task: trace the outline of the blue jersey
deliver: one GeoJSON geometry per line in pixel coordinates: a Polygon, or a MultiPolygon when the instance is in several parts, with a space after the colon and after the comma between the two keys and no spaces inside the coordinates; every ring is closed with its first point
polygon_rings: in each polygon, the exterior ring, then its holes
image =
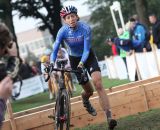
{"type": "Polygon", "coordinates": [[[53,45],[53,51],[51,55],[50,61],[54,61],[55,62],[57,55],[60,44],[64,41],[67,47],[68,53],[69,55],[77,57],[81,57],[81,62],[85,63],[85,62],[87,59],[88,58],[91,46],[91,31],[90,27],[86,24],[82,22],[77,22],[77,26],[76,29],[74,29],[70,28],[67,24],[61,27],[61,28],[58,32],[56,39],[53,45]]]}
{"type": "Polygon", "coordinates": [[[132,43],[133,47],[137,47],[137,46],[141,45],[142,47],[143,48],[146,41],[146,31],[143,25],[142,25],[138,23],[137,23],[133,31],[132,39],[132,43]]]}

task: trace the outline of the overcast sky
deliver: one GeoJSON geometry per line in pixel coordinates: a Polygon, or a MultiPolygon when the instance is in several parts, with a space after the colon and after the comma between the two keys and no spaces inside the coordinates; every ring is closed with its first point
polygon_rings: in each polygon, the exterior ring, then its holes
{"type": "MultiPolygon", "coordinates": [[[[23,18],[19,19],[18,16],[14,16],[13,19],[15,29],[16,33],[17,33],[29,30],[35,28],[36,28],[37,25],[36,25],[39,21],[32,18],[23,18]]],[[[78,11],[78,15],[81,17],[87,15],[91,14],[90,13],[90,11],[87,6],[87,5],[82,4],[87,0],[70,0],[68,1],[67,1],[63,3],[65,6],[70,5],[75,5],[73,6],[77,7],[78,11]]]]}

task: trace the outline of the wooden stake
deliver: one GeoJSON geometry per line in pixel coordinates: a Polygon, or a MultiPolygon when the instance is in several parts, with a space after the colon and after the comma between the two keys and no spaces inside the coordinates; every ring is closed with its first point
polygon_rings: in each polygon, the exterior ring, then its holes
{"type": "Polygon", "coordinates": [[[145,87],[146,86],[142,85],[140,87],[141,92],[144,96],[144,102],[146,109],[147,112],[149,109],[149,107],[146,94],[145,87]]]}
{"type": "Polygon", "coordinates": [[[18,130],[16,128],[16,124],[14,118],[11,104],[9,98],[7,101],[7,105],[8,117],[10,121],[12,129],[13,130],[18,130]]]}
{"type": "Polygon", "coordinates": [[[139,69],[136,57],[135,51],[133,51],[133,55],[135,60],[136,67],[136,71],[138,76],[138,80],[139,80],[143,79],[141,78],[139,69]]]}
{"type": "Polygon", "coordinates": [[[157,50],[156,46],[154,46],[152,47],[152,51],[153,53],[155,58],[156,64],[158,71],[159,76],[160,74],[160,65],[159,64],[157,55],[156,50],[157,50]]]}

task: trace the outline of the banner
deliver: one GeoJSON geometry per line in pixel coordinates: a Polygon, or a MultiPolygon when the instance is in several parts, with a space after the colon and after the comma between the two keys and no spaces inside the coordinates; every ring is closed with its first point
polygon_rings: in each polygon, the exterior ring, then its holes
{"type": "Polygon", "coordinates": [[[158,66],[160,69],[160,49],[157,49],[156,51],[157,61],[158,66]]]}
{"type": "Polygon", "coordinates": [[[135,59],[134,55],[131,55],[126,57],[127,66],[128,76],[130,81],[135,81],[136,67],[135,59]]]}
{"type": "Polygon", "coordinates": [[[101,72],[102,77],[103,76],[107,76],[108,75],[107,66],[105,61],[101,61],[99,62],[98,62],[101,72]]]}
{"type": "Polygon", "coordinates": [[[149,71],[148,66],[145,55],[144,53],[137,53],[136,56],[137,63],[142,80],[143,79],[148,79],[146,78],[151,76],[150,75],[149,71]]]}
{"type": "Polygon", "coordinates": [[[131,81],[135,81],[135,77],[137,69],[139,70],[139,74],[142,80],[158,76],[160,72],[159,73],[160,63],[160,50],[157,50],[156,53],[152,52],[139,53],[135,53],[135,55],[131,55],[126,57],[126,61],[127,67],[124,63],[123,59],[119,56],[115,56],[111,58],[108,58],[105,60],[107,65],[108,72],[109,78],[113,78],[126,79],[129,77],[130,82],[131,81]],[[139,68],[136,69],[136,67],[137,67],[139,68]]]}
{"type": "Polygon", "coordinates": [[[128,76],[127,72],[126,65],[123,59],[119,56],[115,56],[113,59],[115,66],[115,67],[117,74],[118,79],[127,79],[128,78],[127,74],[128,76]]]}
{"type": "MultiPolygon", "coordinates": [[[[16,99],[16,100],[24,98],[30,96],[43,92],[44,92],[43,82],[42,84],[41,76],[36,76],[25,80],[23,80],[23,83],[20,94],[16,99]]],[[[16,93],[19,92],[19,84],[21,83],[17,82],[14,84],[13,95],[16,93]]]]}
{"type": "Polygon", "coordinates": [[[156,57],[155,57],[153,52],[147,52],[149,53],[145,53],[146,57],[146,61],[148,66],[149,74],[150,72],[150,77],[149,78],[155,77],[159,75],[158,69],[158,65],[156,61],[156,57]]]}
{"type": "Polygon", "coordinates": [[[105,60],[107,65],[107,69],[108,77],[112,79],[118,78],[116,71],[115,67],[114,69],[115,66],[112,58],[108,58],[105,60]]]}

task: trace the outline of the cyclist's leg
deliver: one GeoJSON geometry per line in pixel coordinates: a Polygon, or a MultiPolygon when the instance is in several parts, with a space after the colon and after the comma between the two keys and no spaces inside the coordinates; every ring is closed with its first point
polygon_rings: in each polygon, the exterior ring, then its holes
{"type": "Polygon", "coordinates": [[[72,97],[72,89],[70,85],[70,81],[68,75],[70,74],[66,72],[64,74],[65,82],[65,86],[71,97],[72,97]]]}
{"type": "MultiPolygon", "coordinates": [[[[88,77],[86,81],[82,81],[81,78],[81,74],[77,73],[75,73],[75,74],[80,85],[82,85],[82,86],[84,90],[82,93],[82,96],[88,98],[93,94],[93,88],[91,84],[89,83],[89,79],[88,77]]],[[[76,58],[78,57],[69,56],[71,65],[71,67],[73,70],[77,70],[77,67],[80,61],[81,57],[76,58]]]]}
{"type": "Polygon", "coordinates": [[[75,78],[75,74],[73,73],[71,73],[71,82],[73,86],[73,91],[76,91],[77,90],[75,85],[74,82],[75,78]]]}
{"type": "Polygon", "coordinates": [[[52,93],[55,99],[57,92],[56,86],[53,80],[51,81],[52,93]]]}
{"type": "Polygon", "coordinates": [[[49,96],[50,97],[48,98],[53,99],[54,90],[52,90],[52,83],[50,78],[48,81],[49,96]]]}
{"type": "MultiPolygon", "coordinates": [[[[90,74],[94,85],[97,92],[99,96],[100,102],[101,107],[102,107],[106,114],[106,115],[109,125],[112,124],[113,121],[112,121],[112,117],[109,104],[109,101],[104,88],[102,84],[101,74],[100,69],[98,65],[98,62],[96,58],[94,53],[91,50],[91,54],[90,54],[88,59],[86,63],[87,65],[86,64],[89,74],[90,74]],[[112,122],[110,122],[111,120],[112,122]]],[[[114,127],[116,126],[116,121],[112,126],[108,126],[111,128],[109,129],[113,129],[111,127],[115,128],[114,127]]]]}
{"type": "Polygon", "coordinates": [[[55,98],[57,96],[58,90],[58,82],[57,84],[58,77],[56,73],[52,73],[51,77],[52,85],[52,93],[53,91],[55,98]]]}
{"type": "Polygon", "coordinates": [[[74,84],[73,83],[72,75],[73,74],[69,73],[69,78],[68,76],[69,80],[68,82],[69,82],[70,89],[71,87],[72,92],[77,90],[76,89],[76,88],[74,84]]]}
{"type": "Polygon", "coordinates": [[[91,95],[92,96],[93,95],[93,91],[94,91],[92,84],[91,85],[90,81],[89,81],[83,85],[82,86],[83,89],[81,93],[82,97],[86,99],[89,99],[91,95]]]}
{"type": "Polygon", "coordinates": [[[71,97],[72,97],[72,89],[70,87],[68,78],[66,72],[64,76],[65,81],[65,85],[66,89],[71,97]]]}
{"type": "MultiPolygon", "coordinates": [[[[95,110],[91,104],[89,100],[89,98],[92,94],[93,96],[93,89],[92,85],[89,81],[89,79],[87,75],[84,77],[88,78],[84,80],[85,79],[81,79],[81,74],[77,73],[75,74],[80,85],[82,85],[84,91],[82,91],[82,99],[84,107],[86,107],[86,109],[91,115],[96,116],[97,114],[95,110]]],[[[81,58],[70,57],[71,68],[75,70],[75,68],[76,70],[79,63],[81,58]]]]}
{"type": "MultiPolygon", "coordinates": [[[[87,80],[85,81],[84,82],[81,78],[81,74],[77,73],[75,73],[75,74],[80,85],[82,85],[84,91],[82,91],[82,97],[85,97],[83,98],[89,99],[89,97],[93,95],[93,89],[92,85],[89,81],[89,79],[87,75],[87,80]]],[[[81,58],[82,57],[77,57],[79,58],[71,56],[70,57],[71,68],[74,70],[76,70],[81,58]]]]}
{"type": "Polygon", "coordinates": [[[109,101],[105,92],[105,90],[102,84],[101,75],[102,74],[98,71],[96,71],[91,74],[91,75],[93,83],[95,86],[95,88],[100,98],[98,99],[100,99],[100,103],[104,111],[105,109],[106,113],[110,108],[109,103],[109,101]]]}
{"type": "Polygon", "coordinates": [[[74,87],[73,88],[72,78],[70,73],[66,73],[67,78],[70,90],[73,91],[74,87]]]}
{"type": "Polygon", "coordinates": [[[64,74],[65,79],[65,83],[68,91],[71,92],[70,85],[69,87],[69,82],[68,73],[66,71],[64,74]]]}

